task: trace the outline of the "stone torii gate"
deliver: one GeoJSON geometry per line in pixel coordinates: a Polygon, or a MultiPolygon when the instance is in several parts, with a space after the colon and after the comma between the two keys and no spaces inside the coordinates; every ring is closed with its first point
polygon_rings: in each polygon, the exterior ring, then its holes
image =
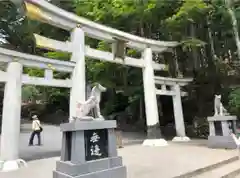
{"type": "Polygon", "coordinates": [[[6,71],[0,71],[0,82],[4,82],[5,86],[3,104],[2,124],[2,128],[0,150],[0,170],[6,171],[18,169],[19,165],[23,161],[19,159],[19,144],[21,112],[21,104],[22,100],[21,95],[22,91],[21,90],[22,85],[30,84],[31,85],[35,85],[50,86],[71,88],[72,84],[71,80],[67,79],[64,80],[60,79],[53,79],[53,70],[70,73],[74,70],[75,63],[50,59],[18,52],[1,48],[0,49],[0,62],[8,65],[6,71]],[[44,70],[45,74],[44,78],[36,77],[29,76],[25,74],[22,74],[23,66],[32,67],[36,67],[44,70]]]}
{"type": "Polygon", "coordinates": [[[160,89],[156,89],[156,94],[159,95],[163,95],[172,96],[173,102],[173,107],[175,122],[176,133],[176,137],[173,138],[173,141],[188,141],[191,140],[187,137],[186,137],[184,121],[183,112],[182,107],[181,96],[185,96],[188,94],[185,92],[181,92],[181,88],[179,88],[186,85],[193,80],[191,79],[193,78],[175,78],[159,77],[155,77],[155,84],[159,85],[162,87],[160,89]],[[171,87],[170,88],[170,90],[167,89],[167,86],[171,87]]]}
{"type": "Polygon", "coordinates": [[[41,36],[36,34],[35,36],[38,47],[50,49],[65,52],[72,54],[71,59],[69,62],[50,59],[42,57],[30,55],[0,48],[0,61],[9,64],[6,72],[0,72],[0,82],[6,82],[5,88],[3,113],[2,134],[0,153],[0,159],[6,163],[11,163],[9,169],[13,169],[15,162],[17,164],[19,156],[19,145],[21,102],[21,88],[22,84],[27,84],[49,86],[66,87],[71,89],[70,96],[70,109],[69,118],[76,115],[76,105],[77,101],[85,101],[85,87],[86,83],[85,72],[85,57],[125,65],[142,68],[143,74],[147,125],[149,129],[148,133],[151,133],[151,138],[149,137],[146,142],[150,143],[150,145],[164,145],[166,141],[162,139],[160,134],[151,131],[159,129],[158,125],[159,121],[157,108],[156,91],[155,85],[154,70],[163,70],[166,66],[152,61],[153,52],[160,53],[170,48],[177,46],[178,42],[166,42],[147,39],[140,37],[98,24],[86,19],[75,15],[57,7],[46,1],[42,0],[29,0],[25,2],[28,17],[33,18],[57,27],[70,31],[71,35],[70,41],[59,41],[41,36]],[[85,45],[85,36],[100,40],[106,41],[112,44],[112,52],[102,51],[95,49],[85,45]],[[32,77],[22,74],[22,66],[42,68],[45,72],[45,78],[32,77]],[[72,73],[71,79],[60,80],[53,78],[53,70],[72,73]],[[126,47],[138,50],[142,53],[142,57],[138,59],[126,56],[125,53],[126,47]]]}

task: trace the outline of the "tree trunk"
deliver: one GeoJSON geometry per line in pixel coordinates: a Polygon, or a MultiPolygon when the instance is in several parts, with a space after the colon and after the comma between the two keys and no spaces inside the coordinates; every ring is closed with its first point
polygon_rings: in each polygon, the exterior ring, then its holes
{"type": "MultiPolygon", "coordinates": [[[[207,21],[207,26],[208,34],[208,38],[210,43],[211,55],[213,60],[217,59],[216,58],[216,54],[215,51],[213,38],[211,29],[210,28],[210,23],[208,15],[206,19],[207,21]]],[[[211,62],[208,58],[208,64],[212,64],[212,60],[211,62]]]]}
{"type": "MultiPolygon", "coordinates": [[[[175,72],[173,77],[181,77],[182,76],[180,72],[179,67],[178,59],[176,47],[173,51],[173,55],[172,53],[173,59],[174,69],[175,71],[173,72],[175,72]]],[[[173,41],[172,34],[169,34],[170,40],[173,41]]]]}
{"type": "Polygon", "coordinates": [[[231,6],[232,1],[230,0],[225,0],[225,3],[230,16],[231,16],[232,24],[233,31],[236,43],[237,49],[238,58],[240,59],[240,44],[239,35],[237,21],[235,14],[231,6]]]}
{"type": "Polygon", "coordinates": [[[175,48],[173,54],[174,55],[175,63],[176,72],[176,76],[179,78],[182,78],[183,77],[181,72],[179,68],[178,58],[177,54],[177,50],[175,48]]]}
{"type": "MultiPolygon", "coordinates": [[[[192,47],[193,64],[194,70],[197,71],[199,69],[200,65],[198,57],[198,52],[196,48],[197,47],[192,47]]],[[[195,27],[193,23],[191,23],[190,26],[190,33],[191,37],[195,39],[196,38],[196,34],[195,27]]]]}

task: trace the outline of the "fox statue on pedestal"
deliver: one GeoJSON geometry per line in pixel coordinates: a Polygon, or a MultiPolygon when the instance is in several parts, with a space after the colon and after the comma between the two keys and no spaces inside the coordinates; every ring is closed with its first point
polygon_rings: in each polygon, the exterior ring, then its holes
{"type": "Polygon", "coordinates": [[[214,113],[215,117],[217,115],[224,116],[229,115],[229,114],[225,108],[224,107],[221,101],[221,95],[215,95],[214,104],[214,111],[215,115],[214,113]]]}
{"type": "Polygon", "coordinates": [[[88,119],[95,120],[104,120],[104,118],[101,114],[100,108],[101,94],[101,93],[106,91],[106,88],[104,87],[100,84],[97,84],[92,88],[90,97],[84,102],[79,101],[77,104],[77,110],[76,117],[73,117],[73,120],[79,119],[80,120],[88,119]],[[94,109],[95,117],[89,116],[88,115],[92,109],[94,109]]]}

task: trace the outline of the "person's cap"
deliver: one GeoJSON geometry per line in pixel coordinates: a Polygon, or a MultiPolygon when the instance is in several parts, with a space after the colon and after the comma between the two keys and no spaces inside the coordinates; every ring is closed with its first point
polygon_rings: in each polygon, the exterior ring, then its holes
{"type": "Polygon", "coordinates": [[[38,118],[37,115],[33,115],[32,118],[33,119],[37,119],[38,118]]]}

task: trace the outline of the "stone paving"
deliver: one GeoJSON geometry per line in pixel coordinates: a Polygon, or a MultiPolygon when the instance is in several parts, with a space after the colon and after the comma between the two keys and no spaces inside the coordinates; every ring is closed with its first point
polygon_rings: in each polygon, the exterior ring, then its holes
{"type": "MultiPolygon", "coordinates": [[[[188,146],[171,144],[167,147],[144,147],[140,145],[131,145],[119,150],[119,155],[123,156],[124,163],[127,167],[128,173],[128,178],[150,178],[148,177],[157,178],[171,178],[178,175],[194,170],[198,168],[213,164],[226,159],[232,157],[236,155],[236,151],[220,150],[211,150],[204,147],[188,146]]],[[[35,161],[30,161],[28,165],[30,167],[21,169],[15,172],[4,173],[0,173],[0,178],[52,178],[52,172],[55,168],[55,163],[58,158],[53,158],[43,159],[35,161]]]]}
{"type": "MultiPolygon", "coordinates": [[[[42,138],[43,146],[39,147],[39,146],[28,147],[28,140],[30,136],[31,132],[31,124],[24,124],[22,126],[20,138],[20,157],[23,159],[28,161],[38,159],[46,158],[51,157],[58,156],[60,155],[61,143],[61,135],[60,128],[56,126],[46,125],[43,126],[44,130],[42,133],[42,138]]],[[[124,137],[124,142],[123,140],[124,145],[126,145],[138,143],[142,143],[142,142],[145,137],[143,134],[135,133],[126,133],[122,136],[124,137]]],[[[37,140],[35,140],[35,143],[37,143],[37,140]]]]}
{"type": "MultiPolygon", "coordinates": [[[[234,150],[209,149],[205,147],[205,141],[194,141],[190,143],[183,143],[179,144],[170,142],[170,145],[166,147],[144,147],[139,144],[144,135],[131,134],[132,137],[124,138],[125,143],[129,143],[134,140],[135,144],[129,145],[122,149],[119,149],[119,153],[123,158],[124,163],[127,167],[128,173],[128,178],[150,178],[148,177],[157,178],[169,178],[203,167],[222,161],[237,155],[236,151],[234,150]]],[[[21,133],[21,141],[20,152],[21,158],[28,160],[34,160],[28,162],[28,168],[24,168],[14,172],[4,173],[0,173],[0,178],[52,178],[52,170],[55,169],[55,163],[59,154],[61,141],[60,136],[61,135],[58,127],[50,126],[44,126],[44,133],[43,138],[44,144],[41,148],[36,146],[32,147],[27,146],[29,134],[24,128],[25,132],[21,133]],[[46,158],[40,160],[35,160],[35,159],[46,158]]]]}
{"type": "MultiPolygon", "coordinates": [[[[61,143],[61,135],[60,128],[56,126],[49,125],[45,125],[43,126],[44,130],[42,134],[42,140],[43,146],[39,147],[39,146],[28,147],[28,142],[31,132],[31,124],[27,123],[21,125],[20,144],[20,158],[21,158],[27,161],[46,158],[51,157],[59,156],[60,155],[61,143]]],[[[135,133],[127,133],[125,134],[124,135],[124,145],[132,144],[137,143],[141,143],[145,136],[143,134],[135,133]]],[[[35,143],[37,143],[37,140],[35,140],[35,143]]]]}

